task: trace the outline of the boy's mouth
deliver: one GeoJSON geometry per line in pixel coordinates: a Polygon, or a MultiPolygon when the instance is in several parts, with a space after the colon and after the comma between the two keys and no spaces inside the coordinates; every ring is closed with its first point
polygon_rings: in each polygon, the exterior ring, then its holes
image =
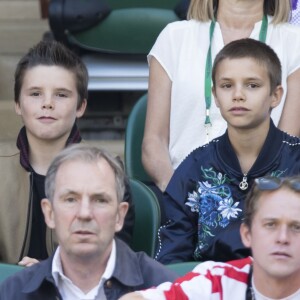
{"type": "Polygon", "coordinates": [[[39,117],[38,119],[43,120],[57,120],[53,117],[49,116],[41,116],[43,117],[39,117]]]}
{"type": "Polygon", "coordinates": [[[233,107],[228,111],[248,111],[250,110],[244,107],[233,107]]]}

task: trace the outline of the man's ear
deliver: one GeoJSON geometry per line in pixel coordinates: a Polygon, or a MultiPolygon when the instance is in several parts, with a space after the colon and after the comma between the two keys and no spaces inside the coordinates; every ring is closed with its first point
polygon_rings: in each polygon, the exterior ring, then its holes
{"type": "Polygon", "coordinates": [[[214,96],[214,100],[217,107],[219,108],[220,106],[219,107],[219,102],[216,94],[216,90],[214,86],[212,86],[212,95],[214,96]]]}
{"type": "Polygon", "coordinates": [[[53,210],[52,204],[49,199],[44,198],[41,202],[41,207],[44,215],[45,221],[45,222],[50,229],[54,229],[55,227],[54,215],[53,210]]]}
{"type": "Polygon", "coordinates": [[[250,229],[246,224],[242,223],[240,227],[240,235],[243,243],[245,247],[246,247],[250,248],[251,246],[251,231],[250,229]]]}
{"type": "Polygon", "coordinates": [[[280,85],[278,85],[274,90],[272,93],[272,97],[271,108],[274,108],[280,104],[282,98],[283,92],[283,87],[280,85]]]}
{"type": "Polygon", "coordinates": [[[121,202],[118,206],[118,210],[116,222],[115,229],[116,232],[119,232],[123,227],[124,222],[129,206],[128,202],[121,202]]]}
{"type": "Polygon", "coordinates": [[[87,105],[87,101],[85,98],[82,102],[80,107],[78,109],[77,107],[76,117],[78,118],[82,117],[86,109],[87,105]]]}

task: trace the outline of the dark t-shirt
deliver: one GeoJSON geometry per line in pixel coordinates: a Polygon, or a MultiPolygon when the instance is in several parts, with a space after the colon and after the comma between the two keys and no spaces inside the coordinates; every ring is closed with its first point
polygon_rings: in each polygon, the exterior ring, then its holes
{"type": "Polygon", "coordinates": [[[41,201],[45,196],[45,191],[44,186],[45,180],[45,176],[37,174],[34,171],[31,175],[33,209],[32,210],[32,223],[30,239],[30,244],[28,254],[29,257],[35,258],[40,260],[42,259],[46,259],[48,256],[46,248],[46,225],[44,220],[44,216],[41,207],[41,201]]]}

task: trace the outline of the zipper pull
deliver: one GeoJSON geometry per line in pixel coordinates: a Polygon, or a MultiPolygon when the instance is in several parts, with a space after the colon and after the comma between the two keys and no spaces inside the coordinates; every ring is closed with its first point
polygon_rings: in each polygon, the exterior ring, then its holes
{"type": "Polygon", "coordinates": [[[242,190],[246,190],[248,188],[247,175],[248,174],[244,174],[244,176],[242,180],[239,185],[239,188],[242,190]]]}

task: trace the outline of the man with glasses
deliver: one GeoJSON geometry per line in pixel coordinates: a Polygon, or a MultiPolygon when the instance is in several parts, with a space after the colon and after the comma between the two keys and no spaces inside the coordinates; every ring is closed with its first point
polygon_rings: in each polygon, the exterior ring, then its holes
{"type": "Polygon", "coordinates": [[[209,300],[213,299],[232,300],[270,300],[275,299],[296,300],[300,299],[300,182],[300,176],[282,179],[269,177],[256,179],[254,185],[246,199],[245,208],[245,216],[240,231],[244,245],[251,248],[253,256],[246,258],[225,263],[209,261],[202,263],[195,267],[193,271],[178,279],[173,283],[164,283],[156,288],[124,296],[121,300],[160,299],[173,300],[179,299],[196,300],[209,300]]]}

